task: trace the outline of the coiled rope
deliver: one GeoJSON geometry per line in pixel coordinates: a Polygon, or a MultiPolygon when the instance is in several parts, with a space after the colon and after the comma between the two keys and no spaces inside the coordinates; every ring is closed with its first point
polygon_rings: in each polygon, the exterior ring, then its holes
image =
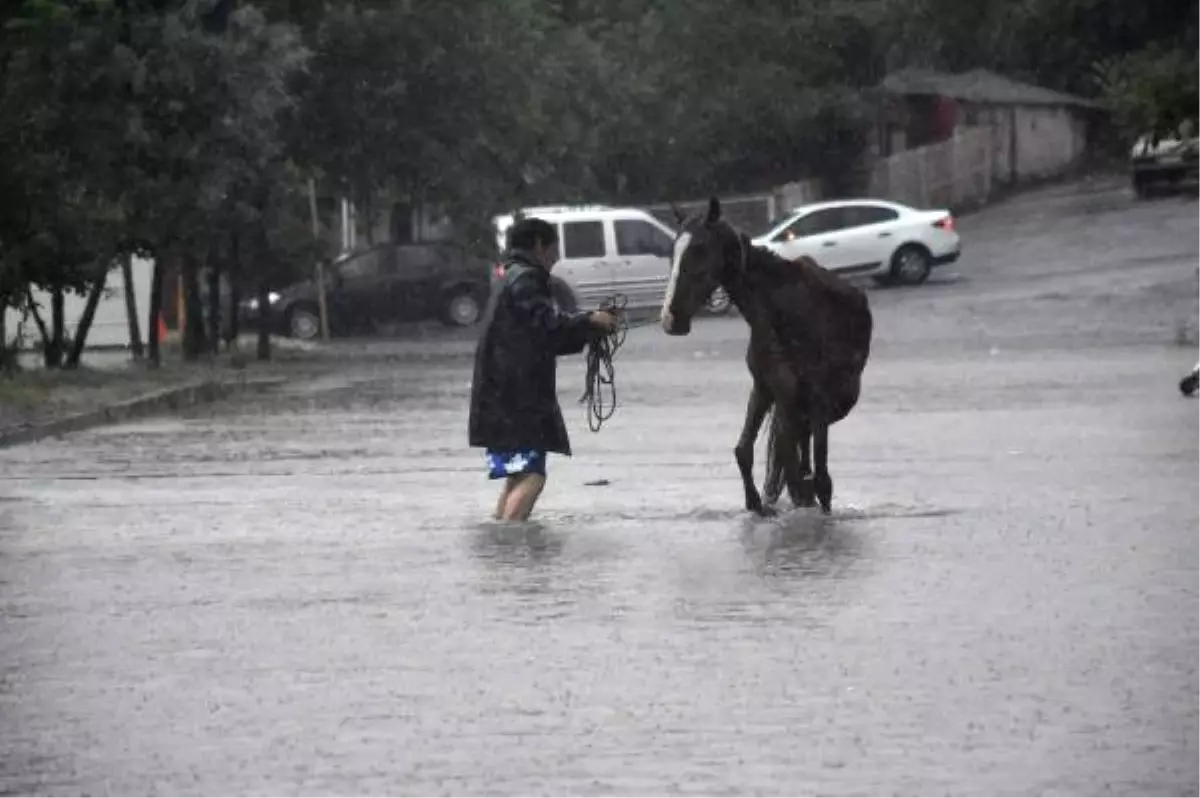
{"type": "Polygon", "coordinates": [[[616,294],[601,304],[599,309],[611,313],[618,321],[613,330],[592,338],[587,347],[585,355],[586,365],[585,390],[579,401],[587,403],[588,425],[592,432],[598,432],[603,424],[614,415],[617,405],[617,393],[613,360],[617,352],[623,344],[629,327],[625,314],[627,299],[623,294],[616,294]]]}

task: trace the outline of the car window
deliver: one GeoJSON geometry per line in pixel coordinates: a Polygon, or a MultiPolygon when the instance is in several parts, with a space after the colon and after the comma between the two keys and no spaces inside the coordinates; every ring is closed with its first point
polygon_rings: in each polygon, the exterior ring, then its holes
{"type": "Polygon", "coordinates": [[[442,259],[442,255],[435,247],[425,246],[407,246],[399,248],[396,252],[396,271],[401,274],[408,272],[425,271],[437,266],[442,259]]]}
{"type": "Polygon", "coordinates": [[[673,246],[673,240],[659,228],[645,221],[639,220],[615,220],[614,226],[617,250],[618,254],[624,256],[646,255],[669,256],[673,246]]]}
{"type": "Polygon", "coordinates": [[[561,257],[565,259],[601,257],[605,255],[605,245],[603,223],[599,221],[588,221],[584,222],[568,222],[563,224],[561,257]]]}
{"type": "Polygon", "coordinates": [[[846,227],[862,226],[892,221],[898,218],[899,214],[895,210],[881,206],[851,206],[845,208],[846,218],[846,227]]]}
{"type": "Polygon", "coordinates": [[[375,250],[362,253],[351,257],[340,265],[339,271],[345,279],[359,279],[378,275],[380,271],[380,261],[379,252],[375,250]]]}
{"type": "Polygon", "coordinates": [[[807,214],[794,222],[786,228],[783,234],[783,238],[814,236],[835,231],[845,227],[842,208],[827,208],[807,214]]]}

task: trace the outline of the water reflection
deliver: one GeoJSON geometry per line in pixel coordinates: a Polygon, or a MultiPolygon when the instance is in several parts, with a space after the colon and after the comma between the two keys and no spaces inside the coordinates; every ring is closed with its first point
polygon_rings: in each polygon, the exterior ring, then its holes
{"type": "Polygon", "coordinates": [[[766,522],[750,519],[744,523],[740,538],[744,552],[760,575],[833,579],[846,577],[847,572],[861,569],[867,540],[859,518],[836,514],[827,516],[811,510],[793,510],[766,522]]]}
{"type": "Polygon", "coordinates": [[[481,523],[471,539],[471,551],[476,558],[490,565],[539,567],[552,564],[562,555],[565,544],[564,532],[551,528],[540,521],[514,522],[494,522],[481,523]]]}

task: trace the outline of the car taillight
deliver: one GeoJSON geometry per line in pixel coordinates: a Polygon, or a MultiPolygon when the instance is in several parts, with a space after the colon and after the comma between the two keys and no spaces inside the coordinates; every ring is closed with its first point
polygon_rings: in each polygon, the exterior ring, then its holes
{"type": "Polygon", "coordinates": [[[947,232],[953,232],[955,228],[953,216],[947,216],[934,222],[933,226],[941,229],[947,232]]]}

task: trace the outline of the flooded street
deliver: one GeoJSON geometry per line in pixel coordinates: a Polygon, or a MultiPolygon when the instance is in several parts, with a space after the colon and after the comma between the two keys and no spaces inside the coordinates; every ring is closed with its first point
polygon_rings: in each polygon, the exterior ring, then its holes
{"type": "Polygon", "coordinates": [[[1198,412],[1175,386],[1197,359],[1196,347],[1174,344],[1179,324],[1196,325],[1197,218],[1194,198],[1135,202],[1123,182],[1052,187],[961,220],[965,256],[921,289],[870,290],[876,336],[859,406],[831,431],[832,516],[804,509],[763,521],[745,514],[732,450],[746,408],[745,323],[735,316],[699,320],[689,338],[669,338],[653,325],[632,330],[616,361],[620,409],[597,435],[587,431],[581,359],[562,360],[558,380],[576,457],[551,457],[546,494],[528,527],[488,523],[498,486],[485,480],[482,453],[465,447],[471,341],[351,343],[339,374],[267,394],[0,452],[0,793],[45,794],[1195,794],[1197,790],[1198,412]]]}

